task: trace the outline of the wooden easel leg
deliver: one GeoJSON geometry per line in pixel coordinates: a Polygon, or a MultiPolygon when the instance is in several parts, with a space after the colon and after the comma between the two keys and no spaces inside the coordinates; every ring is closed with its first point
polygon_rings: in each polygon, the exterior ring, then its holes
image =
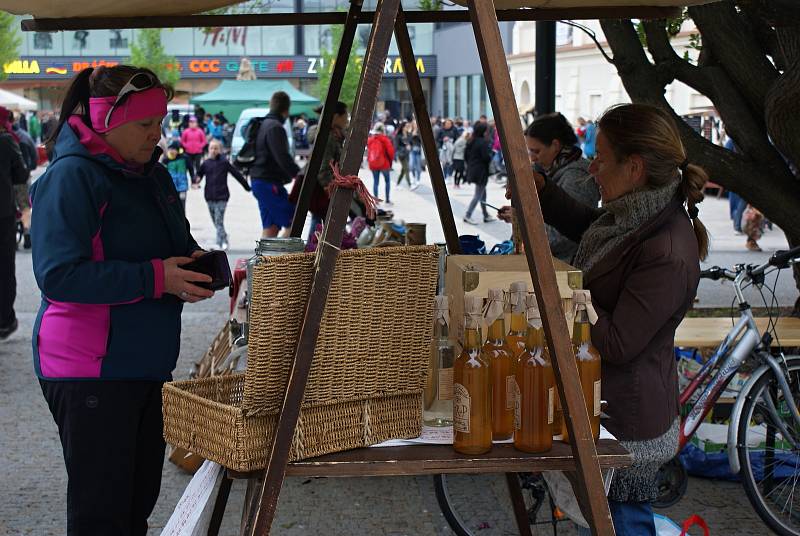
{"type": "Polygon", "coordinates": [[[451,205],[441,164],[439,160],[431,123],[426,103],[406,22],[404,13],[401,6],[395,25],[395,36],[413,103],[424,151],[428,164],[428,168],[440,218],[443,228],[449,254],[460,254],[461,250],[451,205]]]}
{"type": "Polygon", "coordinates": [[[512,87],[494,6],[491,0],[468,0],[469,11],[509,174],[513,200],[528,263],[542,316],[546,336],[551,352],[562,403],[566,411],[567,425],[573,440],[571,445],[580,484],[587,492],[590,522],[594,534],[613,535],[614,531],[606,499],[595,446],[592,436],[560,297],[538,197],[517,111],[512,87]]]}
{"type": "Polygon", "coordinates": [[[301,237],[312,195],[321,166],[326,146],[331,129],[331,125],[335,107],[340,95],[350,52],[358,25],[358,19],[361,13],[363,0],[351,0],[343,33],[326,98],[322,114],[319,121],[316,139],[306,170],[292,223],[290,235],[294,237],[301,237]]]}
{"type": "MultiPolygon", "coordinates": [[[[259,536],[269,534],[290,453],[291,443],[299,415],[328,293],[332,282],[336,259],[343,235],[353,194],[351,190],[337,188],[332,197],[327,217],[327,222],[317,250],[316,269],[292,367],[265,473],[264,482],[260,490],[252,519],[248,524],[246,534],[259,536]]],[[[342,173],[346,175],[357,174],[361,163],[389,47],[400,0],[379,0],[376,10],[374,26],[366,52],[350,135],[345,145],[341,165],[342,173]]]]}
{"type": "Polygon", "coordinates": [[[208,532],[207,531],[208,536],[218,536],[221,525],[229,497],[232,484],[232,479],[228,478],[227,474],[223,473],[214,506],[208,532]]]}
{"type": "Polygon", "coordinates": [[[507,473],[505,474],[517,524],[520,536],[532,536],[528,514],[521,488],[519,478],[516,473],[507,473]]]}

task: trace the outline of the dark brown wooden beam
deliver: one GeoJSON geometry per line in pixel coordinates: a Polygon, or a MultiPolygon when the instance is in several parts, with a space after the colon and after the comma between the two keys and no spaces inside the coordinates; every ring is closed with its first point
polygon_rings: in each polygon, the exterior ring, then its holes
{"type": "Polygon", "coordinates": [[[290,235],[294,237],[301,237],[313,192],[317,184],[317,180],[331,130],[332,121],[337,102],[339,98],[351,49],[358,26],[358,19],[361,13],[363,4],[362,0],[355,0],[351,2],[333,70],[323,110],[317,128],[317,132],[312,153],[306,168],[292,223],[290,235]]]}
{"type": "Polygon", "coordinates": [[[402,61],[405,75],[414,106],[414,112],[417,122],[431,182],[434,193],[441,224],[443,228],[449,254],[461,254],[461,248],[443,171],[439,157],[424,93],[416,65],[416,60],[408,30],[405,14],[401,7],[395,25],[395,38],[402,61]]]}
{"type": "MultiPolygon", "coordinates": [[[[269,535],[290,454],[290,450],[315,350],[328,295],[332,282],[336,261],[347,221],[353,194],[352,190],[337,188],[332,197],[323,232],[318,245],[314,277],[276,429],[275,436],[267,463],[264,481],[257,499],[253,501],[245,533],[251,536],[269,535]]],[[[353,115],[353,121],[341,161],[341,170],[344,175],[357,175],[360,168],[384,69],[400,0],[379,0],[362,68],[360,84],[353,115]]]]}
{"type": "Polygon", "coordinates": [[[562,306],[540,204],[517,110],[512,86],[492,0],[469,0],[470,12],[475,37],[506,163],[508,167],[513,202],[538,303],[542,316],[546,338],[553,358],[553,366],[570,438],[579,484],[588,497],[586,516],[594,535],[614,535],[614,530],[605,493],[596,451],[567,325],[562,306]]]}
{"type": "MultiPolygon", "coordinates": [[[[254,14],[120,17],[36,18],[21,20],[22,31],[49,32],[67,30],[165,28],[239,27],[250,26],[282,26],[344,24],[348,13],[341,12],[306,12],[302,13],[276,13],[254,14]]],[[[680,9],[646,6],[624,7],[595,7],[552,9],[531,9],[497,10],[498,21],[579,20],[632,18],[639,19],[653,19],[672,18],[680,15],[680,9]]],[[[438,11],[408,11],[405,16],[408,23],[470,22],[468,11],[458,9],[438,11]]],[[[359,15],[358,22],[366,24],[373,20],[374,12],[368,11],[359,15]]]]}

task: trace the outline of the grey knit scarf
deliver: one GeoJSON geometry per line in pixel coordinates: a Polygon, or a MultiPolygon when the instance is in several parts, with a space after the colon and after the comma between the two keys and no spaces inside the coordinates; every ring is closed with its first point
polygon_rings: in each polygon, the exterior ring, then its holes
{"type": "Polygon", "coordinates": [[[586,273],[629,236],[649,220],[665,209],[677,192],[680,181],[676,179],[660,187],[654,188],[650,187],[633,191],[603,205],[603,212],[584,233],[578,247],[573,264],[586,273]]]}

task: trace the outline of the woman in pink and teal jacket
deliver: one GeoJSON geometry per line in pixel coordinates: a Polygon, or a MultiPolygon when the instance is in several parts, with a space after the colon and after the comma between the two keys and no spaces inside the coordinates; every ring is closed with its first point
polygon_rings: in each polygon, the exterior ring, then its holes
{"type": "Polygon", "coordinates": [[[160,127],[171,92],[151,71],[128,66],[82,70],[73,80],[64,99],[60,121],[53,137],[54,157],[46,172],[32,187],[33,219],[31,229],[34,273],[43,298],[32,336],[34,363],[41,387],[59,430],[68,476],[67,534],[145,535],[147,520],[158,497],[165,445],[162,437],[161,386],[170,379],[178,357],[183,303],[200,301],[214,294],[193,283],[211,280],[208,276],[183,270],[179,267],[202,253],[192,236],[170,174],[158,163],[160,127]]]}

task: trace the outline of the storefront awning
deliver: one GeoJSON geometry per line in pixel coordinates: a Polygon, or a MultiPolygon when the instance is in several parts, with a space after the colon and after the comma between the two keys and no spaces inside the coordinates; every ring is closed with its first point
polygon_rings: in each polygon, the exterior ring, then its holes
{"type": "MultiPolygon", "coordinates": [[[[203,13],[213,9],[235,4],[241,2],[233,0],[173,0],[166,2],[162,0],[129,0],[122,2],[110,2],[106,0],[73,0],[69,1],[39,0],[27,0],[23,2],[16,0],[0,0],[0,10],[22,15],[31,15],[37,18],[118,17],[146,17],[189,15],[203,13]]],[[[496,9],[531,8],[556,9],[583,8],[587,9],[608,7],[612,8],[661,7],[677,7],[705,3],[716,0],[495,0],[496,9]]],[[[457,4],[466,5],[466,0],[454,0],[457,4]]]]}

